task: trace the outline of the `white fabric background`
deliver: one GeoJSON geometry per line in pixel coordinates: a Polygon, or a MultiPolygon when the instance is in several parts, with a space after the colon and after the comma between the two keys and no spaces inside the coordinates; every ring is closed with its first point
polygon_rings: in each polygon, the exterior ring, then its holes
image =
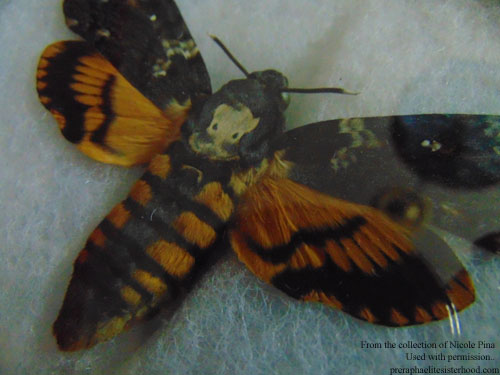
{"type": "MultiPolygon", "coordinates": [[[[53,118],[37,101],[34,74],[39,55],[46,45],[57,40],[76,38],[65,26],[60,0],[0,0],[0,242],[0,374],[388,374],[392,366],[450,365],[444,362],[405,361],[405,349],[361,349],[360,340],[401,343],[406,341],[485,340],[499,344],[500,264],[498,259],[485,260],[481,254],[463,252],[467,244],[455,238],[452,244],[467,265],[477,287],[477,302],[461,315],[462,337],[451,336],[447,321],[414,328],[393,329],[369,325],[320,305],[298,303],[256,280],[233,255],[216,265],[175,313],[164,315],[144,327],[85,352],[70,355],[58,353],[49,329],[62,302],[74,259],[89,234],[111,207],[125,196],[132,182],[142,172],[99,164],[87,158],[61,137],[53,118]]],[[[286,117],[291,127],[330,118],[418,113],[500,113],[500,6],[496,1],[326,0],[303,1],[293,0],[178,0],[178,5],[203,54],[215,88],[240,74],[206,34],[217,34],[250,71],[273,67],[289,76],[290,86],[340,86],[362,93],[357,96],[294,96],[286,117]]],[[[455,366],[493,366],[493,362],[455,362],[455,366]]],[[[456,350],[451,353],[477,353],[456,350]]]]}

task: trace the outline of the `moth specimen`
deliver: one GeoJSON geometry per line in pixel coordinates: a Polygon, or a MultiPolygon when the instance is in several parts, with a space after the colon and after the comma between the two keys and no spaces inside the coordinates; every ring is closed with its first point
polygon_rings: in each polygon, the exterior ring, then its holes
{"type": "MultiPolygon", "coordinates": [[[[149,163],[146,172],[133,186],[127,198],[112,209],[90,236],[75,262],[73,274],[53,330],[60,350],[73,351],[90,347],[114,336],[157,311],[188,290],[205,268],[218,256],[228,237],[231,248],[254,274],[296,299],[321,302],[373,323],[391,326],[419,324],[452,317],[474,301],[474,288],[469,275],[444,241],[424,225],[436,203],[425,197],[426,186],[438,186],[446,191],[481,191],[494,187],[500,180],[500,120],[499,116],[438,114],[332,120],[286,131],[283,114],[288,102],[287,79],[278,71],[268,70],[249,73],[239,65],[246,78],[230,81],[214,93],[202,58],[173,0],[65,0],[63,4],[67,25],[85,41],[61,41],[45,48],[37,69],[37,88],[41,103],[55,116],[63,135],[87,155],[99,161],[126,166],[149,163]],[[392,166],[391,173],[366,181],[380,159],[392,166]]],[[[493,223],[483,223],[466,235],[478,245],[493,251],[499,250],[499,232],[493,223]]]]}

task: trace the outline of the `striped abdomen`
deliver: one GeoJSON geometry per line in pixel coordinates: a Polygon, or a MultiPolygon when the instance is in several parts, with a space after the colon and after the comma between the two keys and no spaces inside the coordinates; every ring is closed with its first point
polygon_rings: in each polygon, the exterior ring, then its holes
{"type": "Polygon", "coordinates": [[[92,346],[98,342],[111,338],[160,305],[171,300],[188,287],[208,258],[233,211],[234,205],[230,195],[225,190],[230,174],[229,170],[218,169],[208,163],[194,167],[178,163],[167,154],[160,154],[153,159],[146,173],[136,182],[127,198],[113,209],[92,233],[75,262],[73,275],[61,311],[52,329],[62,350],[76,350],[92,346]]]}

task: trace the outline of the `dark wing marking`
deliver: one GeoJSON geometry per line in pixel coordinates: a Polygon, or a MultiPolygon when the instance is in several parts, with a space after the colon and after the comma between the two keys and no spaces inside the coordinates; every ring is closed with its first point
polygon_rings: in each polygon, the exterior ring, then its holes
{"type": "MultiPolygon", "coordinates": [[[[474,302],[474,288],[466,271],[461,267],[450,269],[448,274],[437,274],[415,250],[407,230],[390,220],[379,210],[333,198],[286,179],[265,178],[246,192],[238,209],[230,239],[233,248],[239,257],[255,275],[293,297],[307,301],[318,301],[340,309],[358,318],[382,325],[399,326],[418,324],[450,317],[454,310],[461,310],[474,302]]],[[[451,251],[442,241],[432,242],[435,252],[451,251]]]]}
{"type": "Polygon", "coordinates": [[[425,116],[400,116],[395,118],[392,131],[394,145],[402,159],[423,179],[442,184],[454,188],[461,188],[476,189],[498,184],[500,180],[500,117],[489,115],[457,115],[434,114],[425,116]]]}
{"type": "Polygon", "coordinates": [[[499,254],[500,254],[500,232],[492,232],[478,239],[474,242],[475,245],[494,253],[499,254]]]}
{"type": "Polygon", "coordinates": [[[409,195],[416,194],[424,208],[430,209],[433,224],[468,239],[472,242],[490,232],[498,232],[498,203],[500,199],[500,116],[470,115],[412,115],[408,116],[357,118],[327,121],[308,125],[287,132],[275,149],[285,149],[284,160],[294,163],[289,176],[293,180],[343,199],[367,205],[374,205],[382,196],[384,201],[393,192],[405,192],[409,195]]]}
{"type": "Polygon", "coordinates": [[[145,163],[179,137],[180,126],[184,121],[190,108],[190,104],[183,105],[174,101],[163,111],[159,109],[136,89],[106,60],[92,47],[85,42],[73,41],[66,41],[49,45],[42,54],[37,71],[37,88],[40,100],[49,111],[54,115],[65,138],[76,144],[81,151],[99,161],[127,166],[145,163]]]}
{"type": "Polygon", "coordinates": [[[183,104],[201,95],[211,94],[210,80],[201,56],[178,9],[173,0],[64,0],[64,9],[67,25],[75,32],[80,35],[114,65],[127,80],[158,107],[163,110],[170,105],[173,99],[177,102],[183,104]]]}

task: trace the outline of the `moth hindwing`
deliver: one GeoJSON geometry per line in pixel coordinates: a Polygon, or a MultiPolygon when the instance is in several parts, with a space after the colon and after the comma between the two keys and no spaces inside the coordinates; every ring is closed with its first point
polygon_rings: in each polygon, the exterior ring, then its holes
{"type": "MultiPolygon", "coordinates": [[[[211,262],[219,256],[226,236],[242,262],[256,275],[296,299],[322,302],[371,323],[393,326],[404,326],[448,318],[474,302],[474,287],[468,274],[446,243],[427,228],[434,185],[449,191],[486,189],[497,185],[500,179],[498,116],[422,115],[333,120],[285,132],[287,78],[273,69],[251,73],[240,67],[246,78],[230,81],[212,95],[206,67],[174,1],[65,0],[64,11],[68,26],[86,40],[53,43],[44,50],[37,69],[37,88],[41,103],[54,115],[64,136],[82,151],[96,160],[122,165],[149,163],[142,177],[133,186],[127,198],[115,206],[90,235],[83,250],[78,255],[62,307],[52,329],[60,349],[70,351],[84,349],[111,338],[184,294],[211,262]],[[392,173],[381,175],[379,160],[390,165],[392,173]],[[373,185],[364,183],[368,172],[375,176],[373,185]]],[[[472,230],[469,238],[486,247],[498,247],[497,228],[489,224],[472,230]]]]}

